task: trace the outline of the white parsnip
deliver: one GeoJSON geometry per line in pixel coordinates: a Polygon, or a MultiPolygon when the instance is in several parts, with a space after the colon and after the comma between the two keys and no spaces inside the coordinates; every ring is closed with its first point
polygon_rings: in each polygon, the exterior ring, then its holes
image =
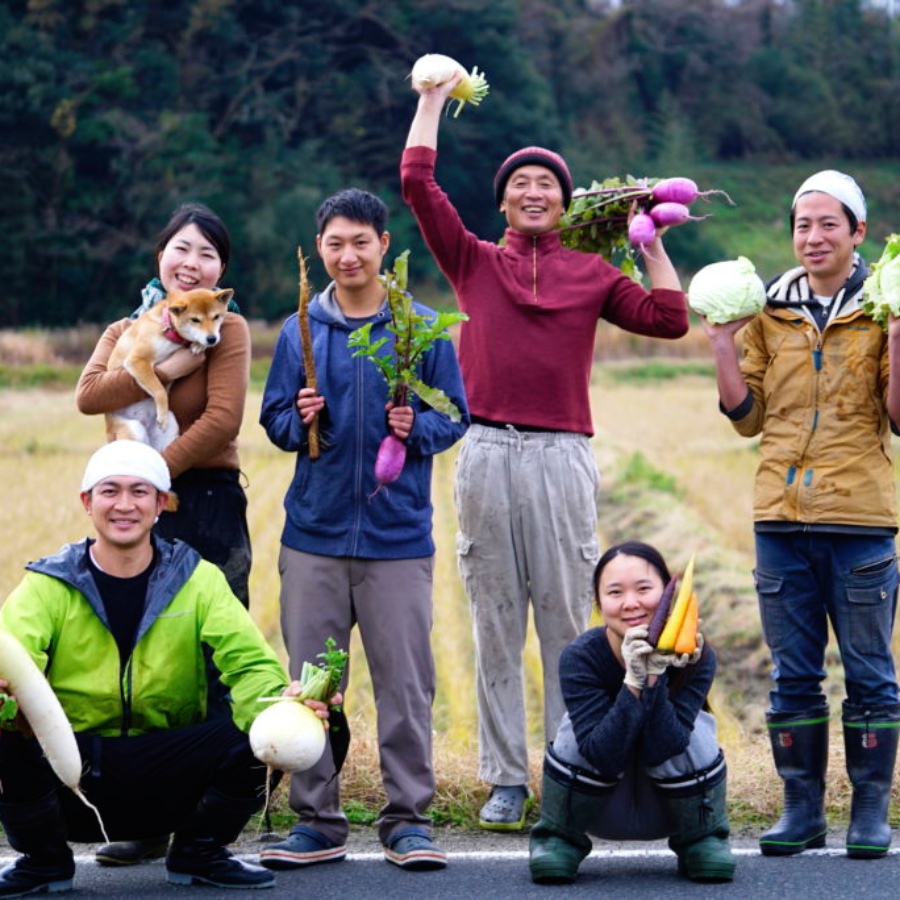
{"type": "Polygon", "coordinates": [[[80,788],[82,761],[73,730],[59,701],[49,683],[21,643],[10,633],[0,630],[0,677],[8,682],[10,694],[14,696],[18,704],[19,714],[23,716],[41,747],[51,767],[61,781],[73,791],[97,816],[104,839],[108,839],[98,811],[86,798],[80,788]]]}

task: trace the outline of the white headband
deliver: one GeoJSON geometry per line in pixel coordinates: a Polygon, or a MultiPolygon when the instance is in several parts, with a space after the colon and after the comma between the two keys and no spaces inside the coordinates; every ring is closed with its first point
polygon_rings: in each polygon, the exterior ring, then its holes
{"type": "Polygon", "coordinates": [[[836,170],[823,170],[807,178],[796,193],[791,208],[793,212],[801,195],[811,192],[821,192],[833,197],[850,209],[860,223],[867,220],[867,210],[865,198],[856,181],[850,176],[836,170]]]}
{"type": "Polygon", "coordinates": [[[147,445],[140,442],[129,440],[118,440],[102,445],[90,458],[85,469],[81,488],[83,492],[88,492],[101,481],[117,476],[138,478],[162,491],[169,491],[171,486],[170,474],[166,462],[159,452],[147,445]]]}

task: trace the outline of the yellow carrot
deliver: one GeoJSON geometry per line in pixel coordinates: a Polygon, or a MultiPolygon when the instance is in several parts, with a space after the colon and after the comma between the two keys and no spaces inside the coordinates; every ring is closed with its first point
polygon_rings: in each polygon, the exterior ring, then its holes
{"type": "Polygon", "coordinates": [[[675,642],[682,626],[693,589],[692,583],[693,579],[694,555],[692,555],[682,578],[677,598],[661,635],[656,645],[658,650],[662,652],[670,652],[674,650],[675,642]]]}

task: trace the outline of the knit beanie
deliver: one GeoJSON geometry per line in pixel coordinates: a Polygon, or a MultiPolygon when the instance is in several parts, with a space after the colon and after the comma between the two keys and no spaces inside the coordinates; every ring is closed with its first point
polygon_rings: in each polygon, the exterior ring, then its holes
{"type": "Polygon", "coordinates": [[[496,174],[493,183],[496,201],[498,208],[502,203],[506,184],[513,171],[525,165],[538,165],[550,169],[558,179],[563,195],[563,208],[567,209],[571,200],[573,189],[573,182],[565,160],[558,154],[552,151],[541,147],[531,146],[519,150],[510,155],[502,164],[496,174]]]}
{"type": "Polygon", "coordinates": [[[91,456],[85,469],[81,488],[83,492],[89,492],[100,482],[117,476],[138,478],[162,491],[169,491],[171,486],[169,469],[162,455],[150,446],[138,441],[128,440],[115,440],[104,445],[91,456]]]}
{"type": "Polygon", "coordinates": [[[856,181],[850,176],[836,170],[823,170],[807,178],[795,194],[791,208],[793,212],[801,195],[811,192],[821,192],[833,197],[851,210],[858,221],[863,223],[867,218],[867,208],[864,196],[856,181]]]}

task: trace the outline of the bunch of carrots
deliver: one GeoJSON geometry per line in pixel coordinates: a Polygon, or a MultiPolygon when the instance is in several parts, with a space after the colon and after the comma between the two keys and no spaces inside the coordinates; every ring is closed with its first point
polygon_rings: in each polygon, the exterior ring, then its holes
{"type": "Polygon", "coordinates": [[[649,626],[648,642],[662,653],[691,654],[696,651],[698,644],[699,612],[699,602],[693,587],[694,556],[692,555],[680,581],[677,575],[671,578],[665,589],[649,626]],[[678,593],[676,598],[675,591],[678,586],[678,593]]]}

